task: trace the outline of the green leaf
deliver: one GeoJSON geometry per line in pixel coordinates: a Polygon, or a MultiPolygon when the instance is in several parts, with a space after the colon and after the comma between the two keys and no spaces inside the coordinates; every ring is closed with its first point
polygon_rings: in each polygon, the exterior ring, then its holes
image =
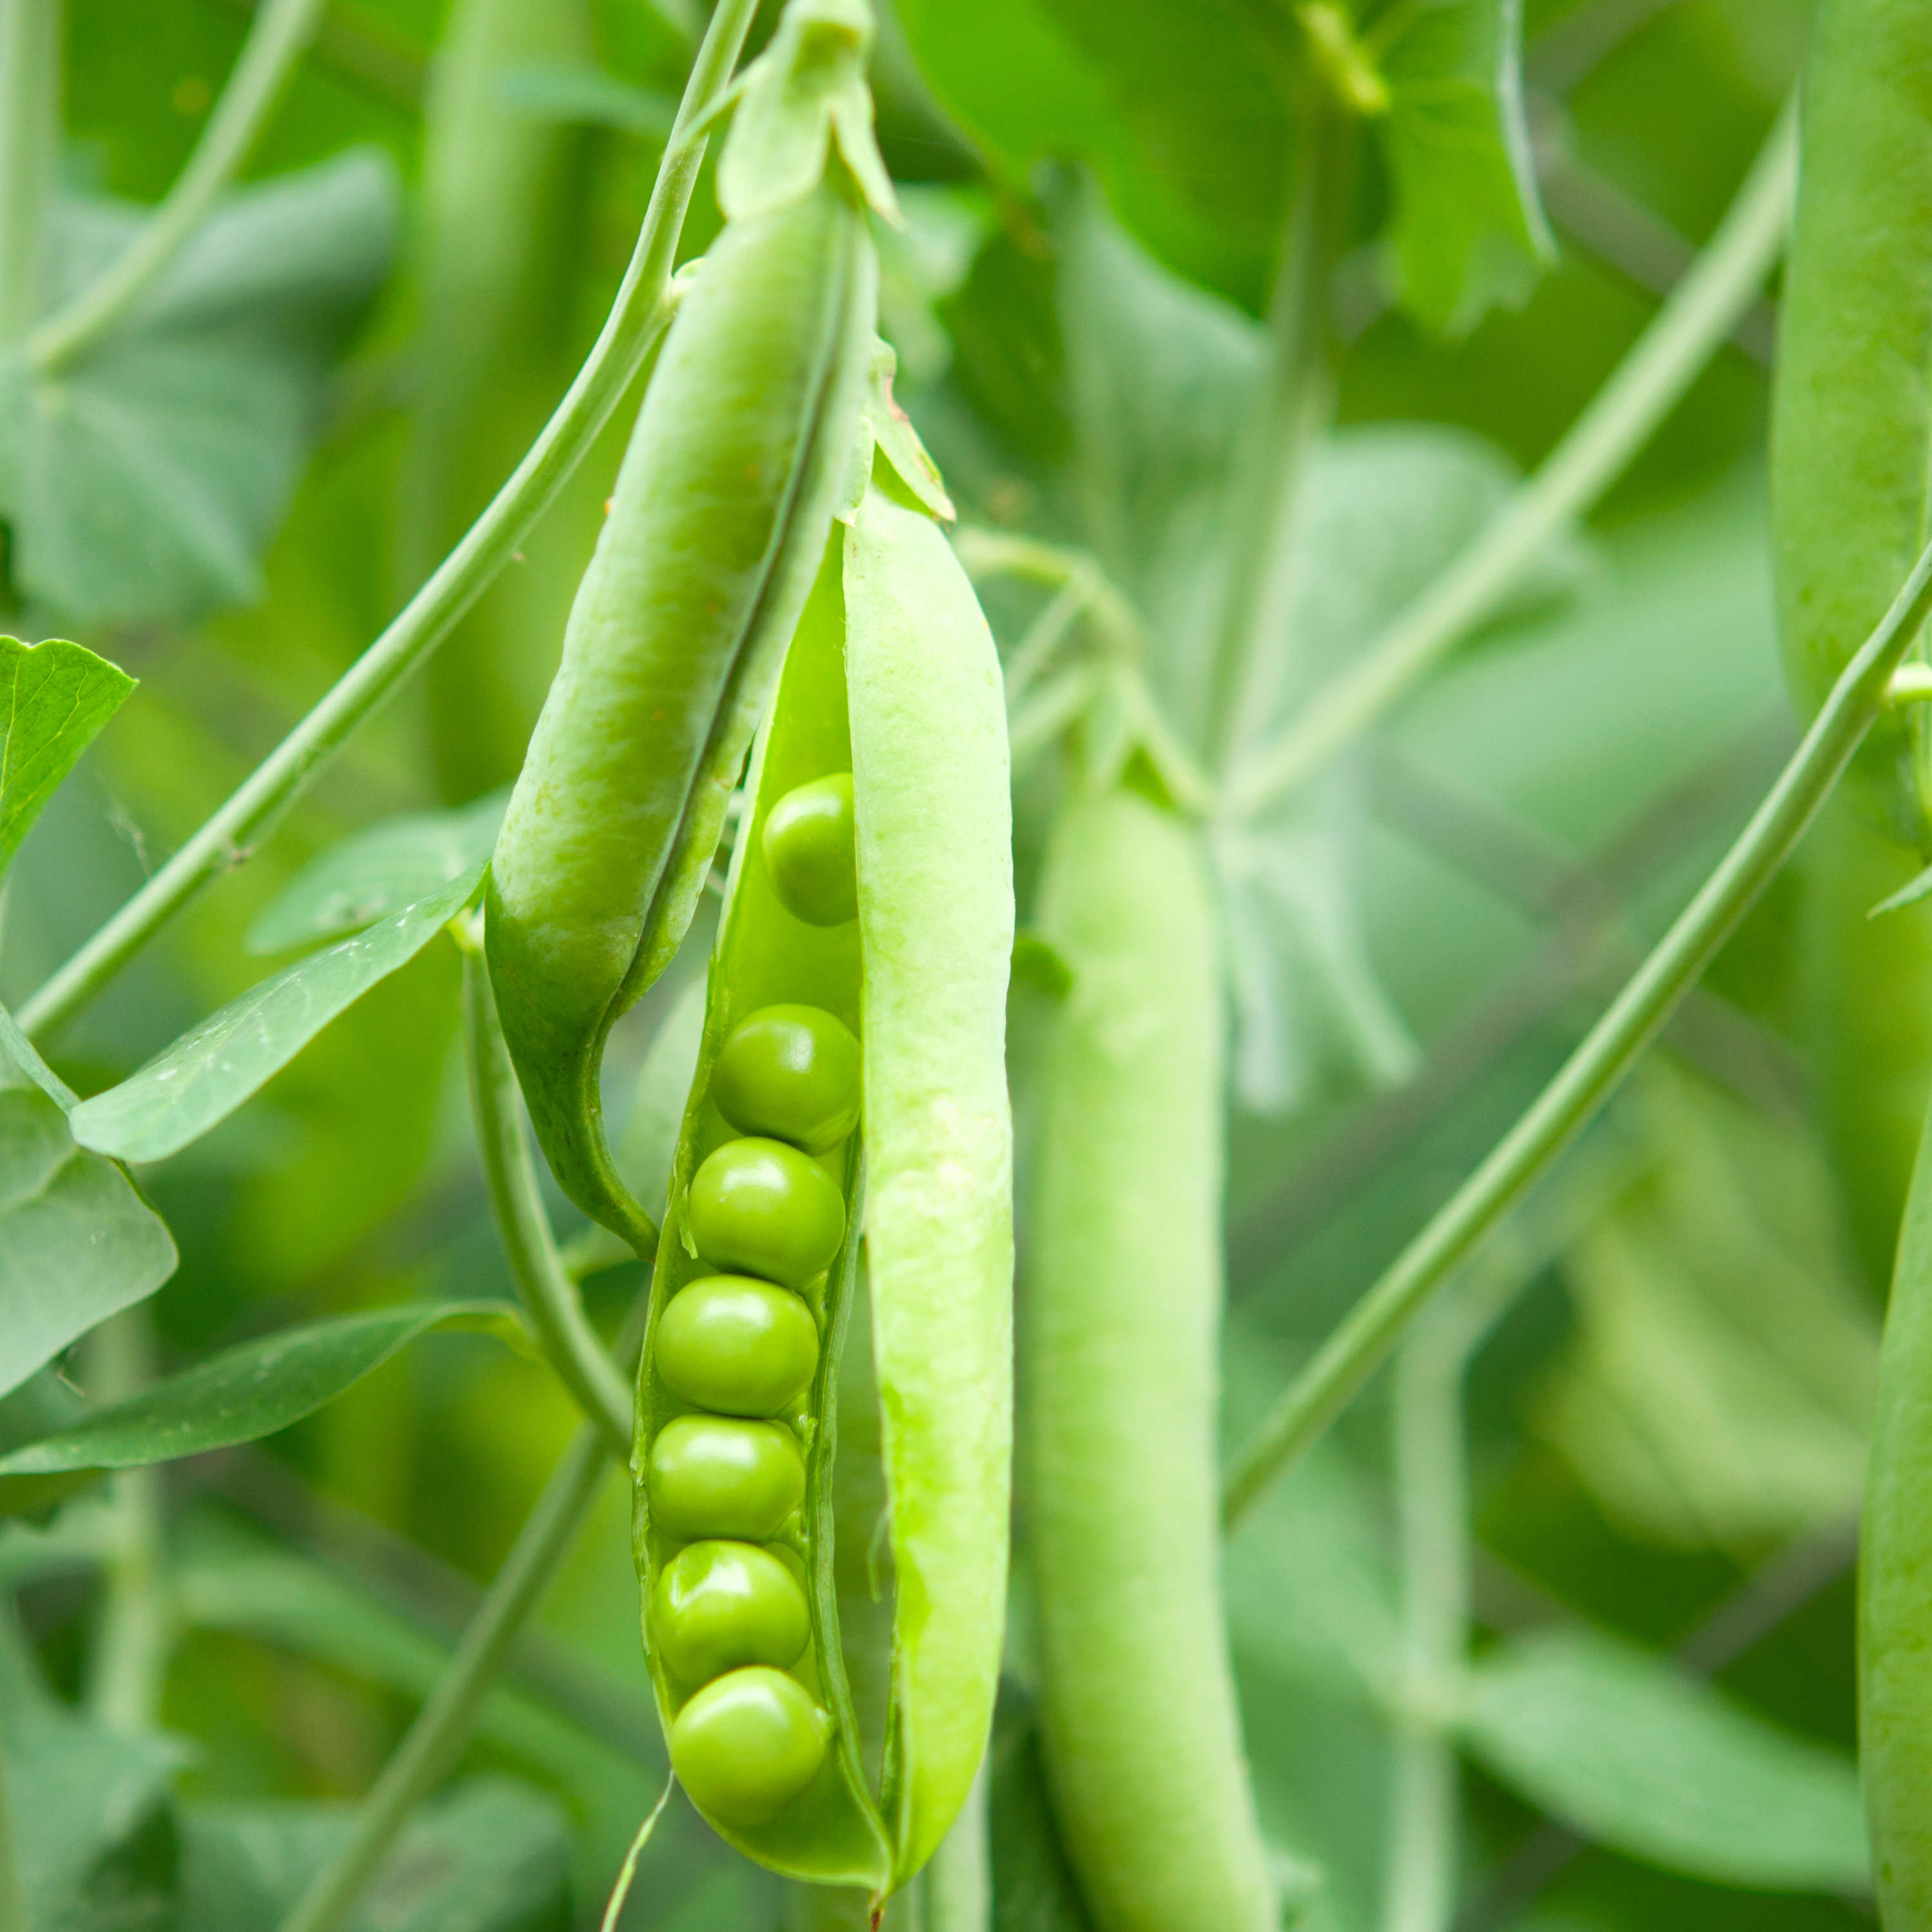
{"type": "MultiPolygon", "coordinates": [[[[178,1256],[169,1231],[113,1162],[77,1147],[60,1105],[34,1085],[0,1085],[0,1395],[12,1390],[98,1322],[148,1295],[173,1273],[178,1256]]],[[[19,1078],[0,1055],[0,1078],[19,1078]]]]}
{"type": "MultiPolygon", "coordinates": [[[[346,1923],[347,1932],[566,1932],[570,1923],[568,1827],[556,1801],[521,1783],[490,1777],[464,1784],[414,1821],[380,1868],[346,1923]]],[[[346,1844],[355,1826],[353,1808],[340,1803],[224,1802],[191,1806],[183,1816],[182,1839],[182,1927],[198,1932],[255,1932],[281,1922],[316,1874],[346,1844]]]]}
{"type": "Polygon", "coordinates": [[[122,1083],[76,1106],[70,1118],[75,1137],[84,1145],[131,1162],[160,1160],[191,1143],[241,1106],[339,1014],[427,946],[475,890],[483,868],[473,864],[452,882],[361,932],[298,962],[246,992],[178,1040],[122,1083]]]}
{"type": "Polygon", "coordinates": [[[0,636],[0,870],[3,872],[42,808],[86,748],[134,688],[136,681],[111,663],[74,642],[54,638],[31,646],[10,636],[0,636]]]}
{"type": "Polygon", "coordinates": [[[454,810],[398,817],[368,828],[324,852],[298,872],[252,922],[244,941],[248,952],[260,955],[288,950],[354,932],[430,895],[486,862],[493,848],[509,794],[506,788],[454,810]]]}
{"type": "Polygon", "coordinates": [[[50,1694],[9,1612],[0,1612],[0,1711],[4,1716],[5,1783],[29,1926],[59,1932],[170,1932],[178,1850],[167,1780],[188,1754],[178,1742],[160,1735],[124,1736],[75,1718],[50,1694]]]}
{"type": "Polygon", "coordinates": [[[1474,1667],[1463,1731],[1469,1746],[1493,1773],[1532,1802],[1582,1834],[1651,1863],[1732,1886],[1771,1891],[1863,1892],[1870,1886],[1864,1821],[1856,1764],[1847,1754],[1797,1739],[1674,1665],[1604,1635],[1575,1630],[1547,1631],[1507,1642],[1474,1667]]]}
{"type": "Polygon", "coordinates": [[[1030,1700],[1006,1684],[1002,1690],[988,1758],[989,1777],[988,1825],[992,1854],[994,1932],[1090,1932],[1091,1922],[1079,1893],[1051,1809],[1038,1732],[1030,1700]]]}
{"type": "Polygon", "coordinates": [[[520,1316],[507,1304],[472,1302],[409,1306],[341,1318],[289,1330],[224,1352],[60,1431],[0,1456],[0,1516],[36,1513],[115,1469],[147,1466],[261,1438],[314,1413],[419,1336],[440,1328],[488,1332],[520,1346],[525,1334],[520,1316]]]}
{"type": "Polygon", "coordinates": [[[504,104],[537,118],[565,123],[605,127],[638,136],[661,139],[670,132],[677,104],[671,96],[634,86],[594,65],[559,62],[527,63],[509,68],[499,76],[494,91],[504,104]]]}
{"type": "MultiPolygon", "coordinates": [[[[154,621],[260,596],[261,555],[280,518],[320,418],[328,364],[380,281],[391,254],[397,196],[393,169],[374,154],[354,153],[232,195],[219,207],[138,310],[76,364],[38,375],[14,364],[0,384],[0,513],[12,524],[14,572],[20,588],[56,610],[88,622],[154,621]]],[[[143,212],[103,200],[70,198],[62,202],[56,227],[51,302],[58,306],[124,250],[146,218],[143,212]]]]}
{"type": "Polygon", "coordinates": [[[1403,10],[1404,28],[1379,63],[1390,92],[1390,112],[1378,124],[1396,194],[1390,239],[1404,306],[1426,326],[1440,332],[1464,334],[1496,304],[1520,304],[1554,257],[1553,244],[1538,198],[1521,95],[1522,0],[1451,0],[1403,10]]]}

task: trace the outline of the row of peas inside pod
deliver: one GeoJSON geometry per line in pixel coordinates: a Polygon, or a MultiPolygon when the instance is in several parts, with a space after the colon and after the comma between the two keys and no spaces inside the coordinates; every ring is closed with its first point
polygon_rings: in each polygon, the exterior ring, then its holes
{"type": "MultiPolygon", "coordinates": [[[[679,1288],[655,1323],[654,1372],[670,1395],[691,1407],[658,1430],[645,1471],[649,1510],[664,1534],[692,1538],[661,1570],[647,1605],[647,1640],[684,1702],[670,1732],[674,1767],[700,1808],[736,1825],[761,1824],[799,1796],[818,1774],[830,1746],[832,1720],[794,1670],[806,1652],[812,1630],[802,1540],[783,1537],[806,1498],[804,1445],[817,1427],[809,1401],[828,1317],[827,1273],[844,1247],[851,1136],[861,1109],[860,1044],[850,1027],[824,1007],[789,1002],[749,1013],[724,1037],[710,1068],[710,1100],[726,1129],[736,1130],[698,1167],[687,1196],[687,1229],[699,1261],[717,1269],[679,1288]]],[[[819,928],[848,926],[857,913],[851,776],[848,772],[797,787],[780,800],[764,823],[761,857],[778,900],[794,916],[819,928]]]]}

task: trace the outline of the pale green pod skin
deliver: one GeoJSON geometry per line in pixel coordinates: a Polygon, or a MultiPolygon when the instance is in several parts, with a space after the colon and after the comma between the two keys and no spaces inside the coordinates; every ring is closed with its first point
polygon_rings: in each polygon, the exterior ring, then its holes
{"type": "MultiPolygon", "coordinates": [[[[1820,0],[1814,16],[1802,99],[1800,186],[1781,298],[1772,442],[1773,518],[1782,651],[1801,715],[1808,718],[1888,605],[1932,529],[1932,0],[1820,0]]],[[[1853,766],[1861,800],[1902,843],[1928,843],[1925,706],[1913,706],[1879,718],[1853,766]]]]}
{"type": "Polygon", "coordinates": [[[663,969],[690,922],[744,754],[821,557],[845,478],[870,352],[876,269],[862,216],[842,173],[798,199],[728,226],[710,252],[669,334],[626,454],[605,527],[571,614],[561,664],[533,736],[492,862],[487,925],[488,958],[504,1030],[538,1138],[562,1187],[587,1214],[648,1253],[656,1228],[617,1174],[606,1142],[598,1080],[608,1028],[663,969]]]}
{"type": "Polygon", "coordinates": [[[1197,838],[1170,814],[1125,789],[1072,799],[1055,823],[1042,887],[1040,925],[1073,972],[1042,1071],[1038,1160],[1020,1312],[1020,1474],[1038,1621],[1041,1723],[1056,1816],[1100,1932],[1274,1932],[1280,1919],[1244,1758],[1220,1597],[1220,1499],[1215,1439],[1222,1280],[1222,1000],[1212,906],[1197,838]]]}
{"type": "Polygon", "coordinates": [[[846,657],[856,810],[864,992],[864,1117],[868,1165],[865,1231],[898,1600],[886,1798],[901,1880],[924,1864],[967,1798],[990,1730],[1004,1630],[1012,1441],[1012,1130],[1004,1061],[1005,1010],[1013,934],[1010,778],[1002,675],[988,626],[952,548],[928,515],[897,502],[874,483],[861,503],[845,547],[846,657]]]}
{"type": "Polygon", "coordinates": [[[1880,1919],[1888,1932],[1918,1932],[1932,1922],[1932,1130],[1922,1140],[1905,1214],[1883,1342],[1879,1392],[1861,1529],[1859,1570],[1860,1756],[1880,1919]]]}
{"type": "MultiPolygon", "coordinates": [[[[658,1324],[686,1282],[708,1270],[688,1240],[686,1196],[698,1167],[734,1133],[710,1097],[710,1071],[721,1043],[747,1015],[774,1004],[808,1004],[833,1015],[860,1038],[865,1078],[860,1130],[819,1162],[848,1194],[846,1245],[826,1274],[802,1288],[822,1336],[816,1375],[789,1424],[806,1448],[804,1506],[775,1540],[802,1560],[812,1616],[812,1645],[790,1672],[828,1712],[832,1743],[820,1774],[795,1802],[753,1826],[710,1820],[736,1848],[788,1876],[886,1895],[923,1862],[968,1792],[989,1729],[1003,1627],[1010,1435],[1010,1130],[1004,1085],[1004,1002],[1013,931],[1004,710],[997,658],[970,590],[930,519],[872,492],[833,542],[790,649],[754,760],[711,974],[704,1040],[677,1158],[638,1387],[637,1466],[646,1467],[657,1432],[687,1409],[656,1372],[658,1324]],[[834,1568],[833,1479],[839,1364],[855,1297],[856,1248],[865,1238],[896,1595],[886,1762],[878,1791],[848,1679],[834,1568]],[[785,909],[766,869],[763,830],[775,804],[798,785],[849,770],[856,794],[859,917],[838,926],[812,926],[785,909]]],[[[633,1542],[646,1598],[680,1544],[672,1527],[653,1522],[647,1485],[638,1492],[633,1542]]],[[[653,1679],[668,1725],[694,1688],[673,1682],[653,1658],[653,1679]]]]}

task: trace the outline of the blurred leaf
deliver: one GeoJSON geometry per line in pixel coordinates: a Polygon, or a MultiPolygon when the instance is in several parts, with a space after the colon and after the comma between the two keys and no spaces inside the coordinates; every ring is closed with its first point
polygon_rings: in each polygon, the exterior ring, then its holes
{"type": "Polygon", "coordinates": [[[1075,974],[1064,954],[1045,935],[1028,928],[1016,932],[1012,950],[1012,976],[1015,985],[1027,985],[1055,1001],[1064,1000],[1072,989],[1075,974]]]}
{"type": "MultiPolygon", "coordinates": [[[[496,1777],[468,1781],[425,1811],[400,1837],[345,1923],[350,1932],[567,1932],[571,1924],[566,1821],[554,1800],[526,1785],[496,1777]]],[[[255,1932],[281,1922],[316,1874],[348,1840],[356,1823],[353,1807],[334,1804],[228,1802],[190,1806],[182,1817],[182,1888],[184,1932],[255,1932]]]]}
{"type": "Polygon", "coordinates": [[[0,1515],[34,1513],[115,1469],[147,1466],[261,1438],[315,1412],[415,1340],[440,1328],[488,1332],[520,1346],[526,1334],[520,1316],[508,1304],[479,1302],[407,1306],[340,1318],[278,1333],[220,1353],[56,1432],[0,1456],[0,1515]]]}
{"type": "Polygon", "coordinates": [[[1828,1191],[1815,1150],[1787,1124],[1753,1113],[1666,1061],[1651,1061],[1636,1090],[1650,1162],[1646,1178],[1572,1247],[1563,1264],[1580,1325],[1577,1349],[1545,1400],[1540,1425],[1613,1516],[1642,1538],[1670,1544],[1742,1550],[1839,1522],[1855,1511],[1864,1471],[1866,1426],[1876,1378],[1878,1323],[1868,1300],[1845,1280],[1828,1191]]]}
{"type": "Polygon", "coordinates": [[[1701,1679],[1636,1648],[1585,1630],[1550,1630],[1504,1643],[1474,1667],[1463,1733],[1471,1748],[1503,1781],[1574,1829],[1636,1857],[1724,1884],[1772,1891],[1865,1892],[1870,1886],[1865,1830],[1856,1766],[1848,1754],[1799,1740],[1733,1703],[1701,1679]]]}
{"type": "Polygon", "coordinates": [[[3,872],[43,807],[83,752],[134,688],[135,681],[113,664],[76,644],[56,638],[30,646],[11,637],[0,635],[0,872],[3,872]]]}
{"type": "Polygon", "coordinates": [[[0,1095],[0,1395],[14,1388],[98,1322],[149,1294],[174,1272],[178,1256],[169,1231],[115,1164],[76,1146],[62,1108],[45,1093],[26,1084],[2,1054],[0,1095]]]}
{"type": "Polygon", "coordinates": [[[3,1712],[6,1784],[29,1926],[44,1932],[172,1932],[178,1844],[167,1793],[169,1777],[187,1754],[178,1741],[157,1734],[127,1736],[76,1718],[50,1695],[8,1612],[0,1612],[0,1712],[3,1712]]]}
{"type": "MultiPolygon", "coordinates": [[[[328,364],[382,280],[395,224],[396,181],[386,160],[364,152],[236,193],[217,209],[134,314],[74,365],[41,376],[15,368],[0,387],[0,511],[13,524],[14,573],[22,588],[58,611],[88,622],[154,621],[260,596],[260,558],[284,509],[319,418],[328,364]]],[[[105,200],[71,199],[62,204],[54,238],[53,306],[89,283],[132,242],[146,212],[105,200]]]]}
{"type": "Polygon", "coordinates": [[[1396,190],[1392,246],[1405,307],[1436,332],[1464,334],[1496,304],[1520,304],[1554,256],[1553,244],[1538,198],[1521,92],[1522,0],[1438,0],[1438,4],[1403,10],[1402,29],[1378,64],[1390,88],[1390,111],[1378,125],[1396,190]]]}
{"type": "Polygon", "coordinates": [[[1054,1823],[1030,1701],[1009,1682],[1002,1685],[988,1754],[988,1823],[994,1887],[992,1932],[1089,1932],[1090,1924],[1054,1823]]]}
{"type": "Polygon", "coordinates": [[[1178,10],[1154,0],[993,0],[967,10],[940,0],[900,0],[897,9],[925,79],[946,110],[984,148],[995,171],[1021,188],[1041,160],[1086,160],[1094,167],[1123,221],[1157,255],[1183,272],[1250,303],[1259,301],[1277,239],[1288,170],[1288,127],[1269,70],[1238,10],[1212,1],[1178,10]]]}
{"type": "Polygon", "coordinates": [[[76,1138],[86,1145],[131,1161],[160,1160],[192,1142],[244,1103],[330,1022],[380,980],[395,972],[432,941],[474,891],[483,868],[474,864],[442,890],[262,982],[188,1033],[122,1083],[79,1105],[70,1116],[76,1138]]]}
{"type": "Polygon", "coordinates": [[[593,65],[557,62],[533,62],[508,68],[497,77],[497,96],[506,105],[538,118],[608,128],[641,136],[661,138],[668,134],[676,113],[676,100],[670,96],[634,86],[593,65]]]}
{"type": "Polygon", "coordinates": [[[507,802],[507,790],[501,790],[453,810],[399,817],[371,826],[325,851],[297,873],[251,922],[244,943],[248,951],[260,955],[286,950],[356,932],[425,897],[482,865],[490,856],[507,802]]]}

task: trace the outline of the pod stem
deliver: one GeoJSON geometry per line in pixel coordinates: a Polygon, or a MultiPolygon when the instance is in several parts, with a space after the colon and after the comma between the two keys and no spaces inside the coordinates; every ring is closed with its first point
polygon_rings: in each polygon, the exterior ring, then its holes
{"type": "Polygon", "coordinates": [[[679,237],[707,141],[701,122],[728,82],[758,0],[719,0],[691,71],[632,260],[598,341],[536,441],[475,524],[400,612],[322,699],[175,855],[20,1009],[19,1020],[30,1036],[45,1037],[79,1013],[206,886],[248,860],[278,820],[379,706],[427,658],[512,556],[595,440],[639,370],[670,314],[668,284],[679,237]]]}
{"type": "Polygon", "coordinates": [[[1787,106],[1709,243],[1611,376],[1541,465],[1478,538],[1398,616],[1348,671],[1328,682],[1283,732],[1228,777],[1226,804],[1235,817],[1252,819],[1285,798],[1385,713],[1472,628],[1491,616],[1568,523],[1592,505],[1620,475],[1723,344],[1754,301],[1784,246],[1797,175],[1796,110],[1787,106]]]}
{"type": "Polygon", "coordinates": [[[1484,1240],[1614,1092],[1799,840],[1884,706],[1892,674],[1932,613],[1932,545],[1928,545],[1887,614],[1846,667],[1780,776],[1724,859],[1541,1094],[1326,1340],[1234,1459],[1224,1492],[1224,1519],[1232,1526],[1327,1427],[1388,1354],[1435,1290],[1484,1240]]]}
{"type": "Polygon", "coordinates": [[[463,1005],[471,1100],[480,1156],[499,1237],[519,1293],[546,1357],[587,1420],[602,1431],[608,1451],[622,1459],[631,1452],[632,1407],[632,1391],[585,1316],[578,1288],[562,1264],[544,1208],[519,1109],[519,1092],[499,1021],[480,942],[458,925],[463,957],[463,1005]]]}
{"type": "MultiPolygon", "coordinates": [[[[612,1445],[602,1422],[586,1420],[579,1428],[460,1640],[451,1661],[360,1807],[350,1838],[316,1876],[282,1924],[279,1932],[338,1932],[415,1810],[453,1762],[465,1742],[483,1700],[505,1663],[512,1642],[569,1551],[608,1472],[612,1445]]],[[[628,1320],[620,1348],[627,1353],[640,1342],[649,1298],[640,1295],[628,1320]]]]}
{"type": "Polygon", "coordinates": [[[49,376],[85,357],[102,342],[152,287],[192,238],[214,201],[247,160],[295,65],[316,32],[325,0],[262,0],[229,78],[183,170],[128,248],[100,277],[32,332],[28,344],[28,363],[37,376],[49,376]]]}
{"type": "Polygon", "coordinates": [[[62,38],[60,0],[0,0],[0,350],[25,342],[32,331],[41,291],[47,223],[59,148],[62,38]]]}

